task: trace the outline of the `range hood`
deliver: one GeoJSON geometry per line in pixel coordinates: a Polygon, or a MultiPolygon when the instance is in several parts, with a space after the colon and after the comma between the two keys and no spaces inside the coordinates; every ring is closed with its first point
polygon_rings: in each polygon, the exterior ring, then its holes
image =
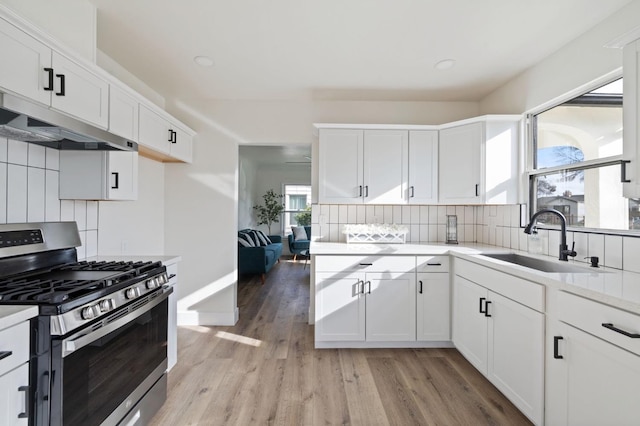
{"type": "Polygon", "coordinates": [[[137,151],[137,143],[128,140],[48,108],[11,95],[0,93],[0,137],[32,143],[55,149],[64,150],[126,151],[137,151]]]}

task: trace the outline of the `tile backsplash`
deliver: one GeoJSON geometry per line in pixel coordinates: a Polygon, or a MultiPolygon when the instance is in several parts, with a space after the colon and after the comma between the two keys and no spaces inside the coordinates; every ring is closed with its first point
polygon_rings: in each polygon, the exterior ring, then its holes
{"type": "Polygon", "coordinates": [[[55,221],[76,221],[79,229],[82,246],[77,248],[80,259],[97,255],[98,242],[98,201],[59,200],[59,151],[32,144],[0,138],[0,223],[13,223],[55,221]]]}
{"type": "MultiPolygon", "coordinates": [[[[527,206],[515,205],[451,206],[359,205],[331,205],[321,204],[312,206],[312,237],[318,241],[345,242],[346,238],[342,231],[343,225],[362,223],[393,223],[406,225],[409,229],[406,242],[421,243],[445,242],[446,216],[454,213],[458,217],[458,242],[473,242],[516,250],[529,251],[530,237],[523,232],[523,222],[521,210],[527,206]]],[[[640,272],[640,264],[637,260],[637,255],[640,251],[640,238],[632,236],[612,235],[575,231],[568,231],[567,236],[567,243],[570,248],[574,241],[577,255],[572,261],[588,263],[591,256],[598,256],[601,265],[613,268],[640,272]]],[[[550,230],[538,230],[541,241],[541,254],[553,257],[558,257],[560,238],[560,231],[550,230]]]]}

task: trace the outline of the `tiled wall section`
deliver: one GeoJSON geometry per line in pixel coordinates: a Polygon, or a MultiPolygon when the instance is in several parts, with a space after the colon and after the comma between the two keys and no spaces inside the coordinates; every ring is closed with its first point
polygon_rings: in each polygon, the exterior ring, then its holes
{"type": "MultiPolygon", "coordinates": [[[[375,223],[393,223],[406,225],[410,231],[406,242],[423,243],[441,243],[445,242],[446,216],[452,214],[458,215],[458,241],[463,242],[474,242],[516,250],[529,251],[529,236],[522,231],[528,214],[521,212],[521,205],[492,206],[422,206],[356,205],[312,205],[312,235],[317,241],[342,242],[346,240],[342,230],[344,224],[375,223]]],[[[575,240],[575,249],[578,254],[573,261],[587,263],[590,256],[599,256],[601,265],[613,268],[640,272],[640,262],[637,257],[640,252],[640,238],[616,235],[609,235],[581,232],[568,232],[567,239],[569,247],[575,240]]],[[[541,241],[541,254],[557,258],[560,239],[560,231],[539,230],[541,241]]]]}
{"type": "Polygon", "coordinates": [[[312,205],[312,233],[315,240],[333,242],[346,242],[346,237],[342,232],[344,224],[358,224],[391,223],[407,225],[409,232],[407,242],[445,242],[446,216],[456,214],[458,223],[458,242],[476,242],[476,207],[470,206],[425,206],[375,205],[312,205]]]}
{"type": "Polygon", "coordinates": [[[59,151],[32,144],[0,138],[0,223],[13,223],[55,221],[77,221],[83,246],[78,247],[78,255],[80,259],[97,255],[98,223],[98,201],[58,200],[59,151]]]}

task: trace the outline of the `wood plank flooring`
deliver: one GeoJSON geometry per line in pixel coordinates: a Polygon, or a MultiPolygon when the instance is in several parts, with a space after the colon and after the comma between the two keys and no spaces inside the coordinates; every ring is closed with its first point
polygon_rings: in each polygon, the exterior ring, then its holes
{"type": "Polygon", "coordinates": [[[467,425],[530,425],[529,421],[454,349],[313,349],[313,327],[307,324],[309,297],[309,267],[303,268],[304,262],[284,258],[267,275],[266,284],[260,285],[260,277],[242,277],[238,285],[239,322],[234,327],[178,327],[178,363],[169,374],[168,400],[150,423],[155,426],[177,425],[467,425]]]}

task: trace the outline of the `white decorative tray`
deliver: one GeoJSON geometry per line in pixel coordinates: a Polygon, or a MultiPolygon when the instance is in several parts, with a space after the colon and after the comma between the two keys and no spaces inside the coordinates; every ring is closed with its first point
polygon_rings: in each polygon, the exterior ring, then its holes
{"type": "Polygon", "coordinates": [[[408,232],[408,227],[392,224],[353,224],[349,225],[345,225],[342,232],[346,235],[346,243],[397,243],[404,244],[406,241],[406,236],[408,232]]]}

